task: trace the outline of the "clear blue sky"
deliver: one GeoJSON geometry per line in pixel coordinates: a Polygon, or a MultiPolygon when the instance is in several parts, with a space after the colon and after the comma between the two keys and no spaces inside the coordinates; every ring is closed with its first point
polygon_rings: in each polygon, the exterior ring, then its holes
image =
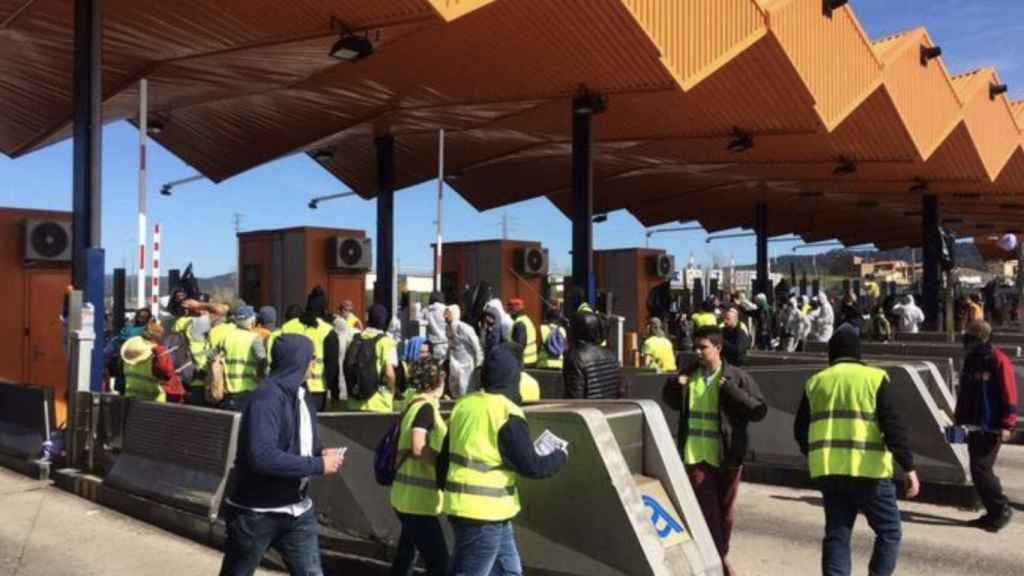
{"type": "MultiPolygon", "coordinates": [[[[346,190],[343,185],[304,156],[293,156],[263,166],[217,185],[204,181],[180,188],[171,199],[158,195],[160,184],[192,174],[193,170],[165,150],[151,143],[148,181],[150,222],[160,221],[164,230],[162,268],[182,268],[192,260],[200,277],[223,273],[233,268],[234,248],[233,213],[243,214],[242,230],[308,225],[364,229],[374,236],[376,203],[350,198],[324,203],[316,212],[305,207],[310,197],[346,190]]],[[[946,64],[954,74],[987,65],[995,65],[1015,97],[1024,96],[1024,78],[1018,57],[1024,52],[1024,3],[1019,0],[854,0],[850,2],[871,38],[923,25],[943,49],[946,64]]],[[[137,166],[137,132],[125,122],[107,127],[104,134],[103,179],[103,245],[107,250],[107,269],[132,263],[136,248],[137,166]]],[[[556,267],[568,268],[571,239],[570,222],[544,198],[480,214],[449,189],[445,203],[445,235],[447,240],[468,240],[499,237],[503,210],[511,217],[510,238],[539,240],[549,249],[556,267]]],[[[5,184],[0,190],[0,205],[5,206],[71,210],[71,143],[67,141],[14,161],[0,155],[0,174],[5,184]]],[[[431,265],[430,244],[433,240],[435,181],[398,192],[396,197],[397,251],[402,268],[428,269],[431,265]]],[[[598,248],[643,246],[645,229],[625,211],[612,214],[607,222],[595,226],[595,244],[598,248]]],[[[701,232],[655,236],[651,244],[674,253],[681,265],[692,252],[699,262],[709,263],[712,256],[701,232]]],[[[752,239],[717,242],[709,246],[725,261],[734,256],[739,264],[754,261],[752,239]]],[[[792,244],[773,244],[772,255],[790,252],[792,244]]]]}

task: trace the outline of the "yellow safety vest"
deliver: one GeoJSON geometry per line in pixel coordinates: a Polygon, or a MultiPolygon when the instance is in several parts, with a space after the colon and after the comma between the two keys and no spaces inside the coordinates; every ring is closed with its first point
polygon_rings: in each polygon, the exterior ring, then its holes
{"type": "Polygon", "coordinates": [[[653,368],[660,373],[675,373],[677,369],[674,346],[667,338],[659,336],[650,336],[644,341],[643,348],[643,353],[646,358],[648,368],[653,368]]]}
{"type": "MultiPolygon", "coordinates": [[[[540,350],[537,365],[538,368],[551,369],[562,369],[563,365],[563,356],[553,357],[548,352],[546,343],[551,333],[552,326],[546,324],[541,326],[540,330],[541,338],[540,350]]],[[[566,330],[562,327],[557,325],[557,328],[562,335],[563,339],[566,339],[566,330]]]]}
{"type": "Polygon", "coordinates": [[[166,402],[166,393],[152,374],[154,355],[147,360],[134,365],[124,364],[123,369],[125,380],[125,397],[158,402],[166,402]]]}
{"type": "MultiPolygon", "coordinates": [[[[333,331],[333,327],[321,319],[317,318],[317,326],[312,328],[302,323],[300,319],[295,318],[282,325],[280,332],[284,334],[299,334],[304,335],[312,342],[314,349],[314,354],[316,362],[311,377],[306,382],[308,391],[312,393],[323,393],[326,389],[324,381],[324,339],[333,331]]],[[[273,333],[270,339],[274,339],[273,333]]],[[[337,362],[337,358],[331,360],[337,362]]]]}
{"type": "Polygon", "coordinates": [[[810,407],[810,421],[808,462],[812,478],[834,475],[881,479],[891,478],[893,473],[892,455],[885,445],[875,412],[878,389],[888,377],[883,370],[852,362],[841,362],[816,374],[807,381],[805,391],[810,407]]]}
{"type": "Polygon", "coordinates": [[[689,376],[687,435],[686,443],[683,449],[683,459],[685,464],[692,465],[704,462],[717,467],[720,463],[720,444],[721,438],[719,404],[719,384],[721,369],[706,381],[703,376],[702,371],[699,369],[689,376]]]}
{"type": "Polygon", "coordinates": [[[701,313],[694,314],[692,318],[693,327],[698,328],[708,326],[717,326],[717,320],[714,314],[709,312],[699,312],[701,313]]]}
{"type": "Polygon", "coordinates": [[[248,330],[237,329],[228,333],[220,348],[224,354],[225,366],[225,389],[227,393],[234,394],[253,391],[258,387],[260,379],[259,374],[261,366],[261,361],[256,355],[252,345],[258,340],[258,335],[248,330]]]}
{"type": "Polygon", "coordinates": [[[538,360],[537,339],[537,332],[533,323],[527,315],[523,312],[514,320],[514,324],[519,324],[525,327],[526,335],[526,343],[523,352],[523,366],[532,367],[536,366],[538,360]]]}
{"type": "MultiPolygon", "coordinates": [[[[377,342],[375,350],[376,366],[380,379],[381,385],[372,396],[365,400],[361,400],[354,398],[349,398],[346,403],[346,409],[354,411],[388,413],[394,411],[394,397],[385,385],[386,370],[389,359],[397,344],[389,335],[385,334],[377,342]]],[[[353,338],[371,340],[382,332],[374,329],[368,329],[358,334],[353,338]]]]}
{"type": "Polygon", "coordinates": [[[345,316],[345,321],[347,325],[351,328],[356,329],[360,323],[359,319],[354,313],[350,313],[345,316]]]}
{"type": "Polygon", "coordinates": [[[586,302],[579,304],[577,309],[577,313],[594,313],[593,308],[586,302]]]}
{"type": "Polygon", "coordinates": [[[522,370],[519,385],[519,390],[521,399],[523,403],[531,403],[540,401],[541,397],[539,382],[532,376],[526,372],[522,370]]]}
{"type": "Polygon", "coordinates": [[[466,395],[458,401],[451,415],[449,426],[449,466],[443,500],[443,513],[450,516],[483,521],[506,521],[516,516],[520,509],[519,495],[516,486],[518,474],[504,467],[498,444],[498,432],[511,416],[524,417],[523,411],[502,394],[491,394],[481,390],[466,395]]]}
{"type": "Polygon", "coordinates": [[[400,435],[398,445],[398,459],[402,464],[397,471],[391,490],[390,499],[392,507],[400,513],[433,516],[440,515],[442,506],[442,492],[437,488],[435,467],[412,457],[410,453],[412,442],[412,427],[416,416],[425,404],[430,406],[434,415],[434,425],[428,435],[427,444],[434,452],[439,453],[448,430],[440,412],[437,400],[423,395],[417,395],[410,401],[410,408],[406,410],[400,425],[400,435]]]}
{"type": "MultiPolygon", "coordinates": [[[[192,328],[194,317],[183,317],[176,320],[173,330],[184,335],[189,345],[190,352],[194,366],[197,371],[205,370],[208,363],[208,358],[209,344],[208,340],[199,340],[195,339],[192,333],[192,328]]],[[[202,378],[195,378],[189,383],[190,387],[203,387],[205,384],[202,378]]]]}
{"type": "Polygon", "coordinates": [[[222,323],[212,327],[207,337],[208,344],[211,349],[216,349],[221,347],[225,339],[229,333],[237,329],[236,325],[227,321],[223,321],[222,323]]]}

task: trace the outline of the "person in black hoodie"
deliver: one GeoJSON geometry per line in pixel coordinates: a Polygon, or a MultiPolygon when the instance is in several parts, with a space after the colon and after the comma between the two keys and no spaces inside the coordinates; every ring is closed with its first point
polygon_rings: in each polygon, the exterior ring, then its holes
{"type": "Polygon", "coordinates": [[[338,449],[322,449],[317,429],[316,408],[306,400],[308,396],[304,384],[315,362],[312,343],[305,336],[288,334],[278,337],[272,351],[271,372],[252,395],[242,415],[235,468],[236,482],[225,507],[227,534],[221,576],[253,575],[268,548],[274,547],[280,554],[292,575],[321,575],[318,522],[308,491],[310,477],[337,473],[343,464],[343,455],[338,449]]]}
{"type": "Polygon", "coordinates": [[[621,367],[613,352],[597,343],[603,339],[602,328],[599,317],[592,312],[580,311],[573,316],[571,331],[572,342],[569,350],[565,356],[563,371],[566,398],[577,399],[614,399],[623,396],[623,383],[621,367]]]}
{"type": "Polygon", "coordinates": [[[538,479],[555,476],[568,459],[568,449],[557,449],[546,455],[539,455],[533,445],[524,413],[519,407],[520,360],[511,347],[497,346],[487,354],[481,373],[481,389],[463,396],[452,411],[448,431],[437,459],[437,484],[444,492],[442,510],[449,518],[455,534],[454,575],[483,576],[494,574],[521,575],[522,569],[511,521],[520,510],[517,476],[538,479]]]}

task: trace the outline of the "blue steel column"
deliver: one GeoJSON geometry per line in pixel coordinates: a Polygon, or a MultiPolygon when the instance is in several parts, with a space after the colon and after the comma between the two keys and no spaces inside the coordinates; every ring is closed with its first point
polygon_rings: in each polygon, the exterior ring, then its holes
{"type": "MultiPolygon", "coordinates": [[[[593,273],[593,228],[592,149],[591,113],[581,111],[574,101],[573,105],[572,182],[573,206],[572,211],[572,255],[573,287],[583,287],[586,301],[593,306],[595,302],[595,279],[593,273]]],[[[582,302],[570,302],[570,311],[574,311],[582,302]]]]}
{"type": "Polygon", "coordinates": [[[769,302],[775,300],[769,277],[768,260],[768,216],[767,203],[758,203],[755,208],[756,261],[756,287],[755,292],[765,294],[769,302]]]}
{"type": "Polygon", "coordinates": [[[104,326],[104,265],[101,244],[101,172],[102,104],[101,61],[103,0],[76,0],[74,8],[73,103],[73,186],[72,281],[75,288],[84,291],[84,300],[92,304],[95,310],[94,323],[96,338],[93,352],[90,388],[95,391],[101,390],[101,379],[104,326]]]}
{"type": "Polygon", "coordinates": [[[376,138],[378,190],[377,203],[377,242],[376,265],[376,281],[374,289],[374,303],[383,305],[391,312],[393,305],[394,230],[394,141],[392,136],[387,135],[376,138]]]}
{"type": "Polygon", "coordinates": [[[921,286],[922,300],[921,306],[926,319],[925,326],[932,330],[938,329],[940,284],[941,268],[940,264],[942,239],[939,230],[939,204],[938,199],[935,195],[927,194],[922,197],[922,224],[923,270],[921,286]]]}

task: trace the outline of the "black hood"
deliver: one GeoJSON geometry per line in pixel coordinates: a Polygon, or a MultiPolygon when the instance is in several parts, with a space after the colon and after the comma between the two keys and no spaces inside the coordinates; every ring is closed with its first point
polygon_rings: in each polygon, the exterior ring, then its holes
{"type": "Polygon", "coordinates": [[[840,360],[861,361],[861,343],[860,336],[852,330],[841,330],[836,331],[829,341],[829,359],[830,365],[840,360]]]}
{"type": "Polygon", "coordinates": [[[315,358],[312,343],[306,336],[299,334],[284,334],[276,338],[272,349],[271,370],[264,382],[278,386],[289,394],[295,395],[300,385],[305,381],[305,377],[309,364],[315,358]]]}
{"type": "Polygon", "coordinates": [[[592,343],[597,343],[602,340],[601,335],[601,328],[600,321],[596,314],[589,312],[579,312],[574,315],[572,323],[572,331],[573,339],[577,341],[592,343]]]}
{"type": "Polygon", "coordinates": [[[486,356],[481,373],[481,384],[486,392],[494,394],[502,394],[517,404],[521,404],[521,397],[519,391],[519,385],[521,373],[521,361],[512,347],[502,345],[493,347],[486,356]]]}
{"type": "Polygon", "coordinates": [[[321,287],[317,286],[312,290],[308,296],[306,306],[301,318],[301,322],[305,325],[310,327],[314,327],[318,326],[318,320],[324,317],[327,307],[327,298],[325,292],[321,287]]]}

